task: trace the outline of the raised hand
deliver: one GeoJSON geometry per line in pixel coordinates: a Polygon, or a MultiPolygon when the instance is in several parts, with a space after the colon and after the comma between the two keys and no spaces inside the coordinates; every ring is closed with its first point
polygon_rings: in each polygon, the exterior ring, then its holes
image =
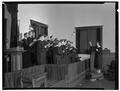
{"type": "Polygon", "coordinates": [[[92,42],[90,41],[89,40],[89,45],[92,46],[92,42]]]}

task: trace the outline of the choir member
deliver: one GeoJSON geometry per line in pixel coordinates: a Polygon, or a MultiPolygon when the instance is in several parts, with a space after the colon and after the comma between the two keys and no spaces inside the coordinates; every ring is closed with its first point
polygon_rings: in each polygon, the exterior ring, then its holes
{"type": "Polygon", "coordinates": [[[23,43],[24,50],[28,50],[29,47],[28,42],[28,37],[27,39],[28,35],[26,32],[24,35],[23,41],[22,39],[23,43]]]}
{"type": "Polygon", "coordinates": [[[18,46],[23,47],[22,35],[22,33],[19,34],[18,46]]]}
{"type": "Polygon", "coordinates": [[[25,32],[23,40],[21,41],[23,41],[23,45],[25,52],[23,54],[23,68],[26,68],[31,66],[31,62],[30,59],[31,61],[30,56],[29,47],[28,38],[28,34],[26,33],[25,32]]]}
{"type": "Polygon", "coordinates": [[[32,39],[31,31],[29,31],[28,34],[28,44],[32,43],[33,40],[32,39]]]}
{"type": "Polygon", "coordinates": [[[31,61],[32,65],[37,65],[38,64],[37,61],[37,38],[36,40],[34,31],[31,31],[30,34],[30,38],[32,41],[29,45],[29,49],[31,61]]]}
{"type": "Polygon", "coordinates": [[[97,42],[95,53],[95,58],[94,67],[97,69],[98,73],[101,73],[102,65],[102,48],[99,42],[97,42]]]}

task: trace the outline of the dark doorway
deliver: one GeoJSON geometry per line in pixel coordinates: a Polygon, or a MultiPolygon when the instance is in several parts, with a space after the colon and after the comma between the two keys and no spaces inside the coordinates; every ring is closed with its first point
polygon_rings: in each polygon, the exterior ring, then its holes
{"type": "Polygon", "coordinates": [[[91,41],[94,47],[98,41],[99,42],[100,42],[102,46],[102,26],[86,26],[84,27],[76,27],[76,46],[78,50],[78,53],[87,54],[88,52],[88,50],[90,46],[89,45],[89,41],[91,41]]]}

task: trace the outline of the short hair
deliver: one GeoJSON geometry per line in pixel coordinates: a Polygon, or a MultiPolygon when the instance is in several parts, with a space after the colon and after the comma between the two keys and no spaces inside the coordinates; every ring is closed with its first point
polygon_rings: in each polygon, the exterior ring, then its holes
{"type": "Polygon", "coordinates": [[[24,36],[28,35],[26,34],[28,33],[24,33],[24,36]]]}
{"type": "Polygon", "coordinates": [[[32,30],[31,30],[32,33],[36,31],[32,30]]]}
{"type": "Polygon", "coordinates": [[[37,38],[40,38],[42,35],[40,33],[37,38]]]}
{"type": "Polygon", "coordinates": [[[27,33],[30,34],[32,32],[30,31],[27,33]]]}

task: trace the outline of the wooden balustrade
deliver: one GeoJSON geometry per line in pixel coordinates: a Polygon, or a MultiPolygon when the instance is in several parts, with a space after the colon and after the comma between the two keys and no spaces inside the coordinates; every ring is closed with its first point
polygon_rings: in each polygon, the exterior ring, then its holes
{"type": "MultiPolygon", "coordinates": [[[[39,85],[41,82],[42,81],[38,79],[42,79],[38,76],[43,76],[41,75],[39,74],[43,73],[47,72],[46,73],[43,77],[46,79],[47,83],[50,82],[51,85],[52,86],[54,87],[59,86],[59,87],[62,86],[60,87],[66,86],[64,87],[70,86],[71,82],[72,84],[74,80],[79,79],[83,79],[83,77],[84,76],[85,78],[85,72],[88,68],[87,66],[88,64],[87,59],[86,61],[82,61],[76,62],[69,64],[52,64],[40,65],[28,68],[13,72],[6,73],[5,76],[5,88],[18,88],[22,87],[25,88],[25,86],[21,86],[21,81],[24,85],[25,80],[26,81],[30,82],[29,86],[32,88],[33,86],[32,81],[34,81],[33,84],[34,82],[34,87],[39,87],[39,85]],[[81,74],[84,75],[81,77],[81,74]],[[64,84],[64,85],[62,84],[63,82],[64,84]],[[53,84],[51,83],[54,82],[53,84]],[[46,67],[46,71],[45,69],[46,67]],[[31,83],[31,87],[30,85],[31,83]]],[[[50,85],[48,86],[47,87],[51,86],[50,85]]]]}
{"type": "Polygon", "coordinates": [[[6,64],[5,63],[6,67],[6,71],[4,72],[8,72],[9,68],[13,73],[13,71],[20,70],[23,68],[22,65],[23,64],[22,61],[22,53],[26,51],[22,49],[24,48],[17,46],[19,47],[11,48],[7,49],[4,51],[6,56],[5,58],[6,64]],[[11,65],[8,65],[10,61],[11,65]]]}
{"type": "Polygon", "coordinates": [[[67,74],[67,72],[68,64],[47,64],[46,67],[47,75],[47,79],[50,80],[59,81],[60,80],[64,80],[67,74]]]}
{"type": "MultiPolygon", "coordinates": [[[[37,78],[37,84],[39,79],[40,81],[39,77],[40,78],[43,76],[46,81],[46,74],[44,74],[45,72],[45,65],[38,65],[40,66],[35,66],[20,70],[12,72],[9,72],[5,73],[5,79],[4,77],[5,84],[4,88],[26,88],[24,85],[24,83],[31,83],[28,85],[32,88],[34,84],[34,87],[37,87],[35,85],[36,83],[35,82],[37,78]],[[40,75],[43,74],[45,75],[40,75]]],[[[37,85],[38,87],[38,84],[37,85]]]]}
{"type": "Polygon", "coordinates": [[[86,70],[90,69],[88,67],[88,61],[87,63],[88,60],[84,61],[75,62],[70,64],[47,64],[46,67],[47,76],[47,80],[50,81],[49,83],[53,82],[51,81],[56,82],[56,83],[51,84],[56,87],[56,86],[59,87],[61,87],[57,85],[60,85],[62,83],[66,83],[63,85],[62,86],[66,85],[64,86],[67,87],[68,85],[69,84],[73,81],[77,79],[83,79],[84,76],[85,78],[86,70]],[[83,75],[82,77],[80,76],[83,75]]]}
{"type": "Polygon", "coordinates": [[[82,72],[85,72],[86,68],[85,70],[85,61],[78,61],[80,62],[76,62],[68,65],[68,78],[69,82],[74,80],[77,79],[82,72]]]}

